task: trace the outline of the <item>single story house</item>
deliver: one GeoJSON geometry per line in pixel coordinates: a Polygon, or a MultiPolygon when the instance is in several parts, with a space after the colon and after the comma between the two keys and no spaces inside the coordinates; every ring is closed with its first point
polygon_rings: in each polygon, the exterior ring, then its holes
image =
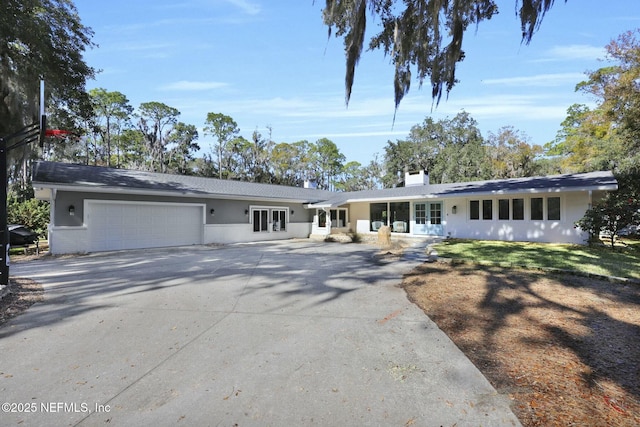
{"type": "Polygon", "coordinates": [[[389,225],[393,234],[412,237],[429,236],[518,241],[584,243],[587,234],[573,226],[591,205],[609,191],[617,190],[617,182],[611,172],[601,172],[444,184],[429,184],[426,173],[406,174],[404,187],[350,192],[334,192],[310,188],[294,187],[50,162],[38,162],[34,167],[33,182],[37,198],[51,202],[49,241],[51,253],[58,254],[201,244],[245,242],[327,235],[339,232],[375,233],[383,225],[389,225]]]}

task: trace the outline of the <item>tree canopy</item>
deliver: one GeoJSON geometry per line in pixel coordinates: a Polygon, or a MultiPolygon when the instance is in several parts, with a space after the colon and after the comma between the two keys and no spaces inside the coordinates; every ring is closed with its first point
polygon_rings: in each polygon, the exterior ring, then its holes
{"type": "MultiPolygon", "coordinates": [[[[347,105],[350,99],[356,67],[365,46],[365,38],[368,21],[379,22],[379,31],[368,41],[369,50],[380,49],[389,57],[395,69],[394,80],[395,103],[396,109],[403,98],[409,91],[413,77],[422,85],[426,79],[430,83],[433,99],[438,103],[444,92],[448,93],[457,82],[455,74],[457,63],[464,59],[463,40],[465,33],[470,26],[478,27],[481,22],[492,18],[499,10],[494,0],[402,0],[326,0],[323,17],[329,33],[343,38],[346,58],[345,93],[347,105]]],[[[516,9],[521,21],[522,42],[529,43],[545,15],[554,4],[554,0],[515,0],[516,9]]]]}
{"type": "Polygon", "coordinates": [[[39,96],[39,79],[44,78],[46,82],[48,105],[65,108],[71,111],[81,112],[90,110],[88,97],[85,90],[86,81],[94,76],[95,70],[85,63],[83,55],[86,49],[93,47],[91,40],[93,33],[91,29],[82,25],[76,9],[71,0],[4,0],[0,17],[0,135],[6,135],[36,120],[38,116],[39,96]]]}

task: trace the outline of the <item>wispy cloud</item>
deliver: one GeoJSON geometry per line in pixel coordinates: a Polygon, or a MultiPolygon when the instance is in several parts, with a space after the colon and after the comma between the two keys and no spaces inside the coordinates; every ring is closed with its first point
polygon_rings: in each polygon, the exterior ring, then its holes
{"type": "Polygon", "coordinates": [[[580,44],[573,44],[575,45],[555,46],[549,49],[544,57],[534,62],[570,61],[581,60],[587,60],[592,61],[592,60],[604,58],[606,52],[604,47],[580,44]]]}
{"type": "Polygon", "coordinates": [[[229,86],[229,84],[224,82],[210,81],[192,81],[183,80],[175,82],[160,87],[161,90],[193,91],[199,91],[217,89],[229,86]]]}
{"type": "Polygon", "coordinates": [[[249,15],[256,15],[261,12],[261,8],[259,4],[246,0],[224,0],[228,3],[240,9],[245,13],[249,15]]]}
{"type": "Polygon", "coordinates": [[[483,84],[490,85],[519,86],[518,87],[526,86],[531,87],[549,87],[560,86],[570,84],[575,84],[585,79],[584,73],[555,73],[553,74],[542,74],[530,76],[524,76],[490,79],[486,79],[482,81],[483,84]]]}

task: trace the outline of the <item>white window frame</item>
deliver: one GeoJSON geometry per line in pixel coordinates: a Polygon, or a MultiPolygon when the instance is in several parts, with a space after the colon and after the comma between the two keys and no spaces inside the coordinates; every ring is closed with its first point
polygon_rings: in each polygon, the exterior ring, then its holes
{"type": "Polygon", "coordinates": [[[254,205],[250,205],[249,208],[249,223],[252,227],[251,228],[253,233],[278,232],[285,232],[288,230],[290,221],[290,208],[285,206],[254,205]],[[253,219],[255,211],[267,211],[267,225],[266,230],[254,230],[253,227],[254,222],[253,219]],[[281,226],[277,227],[273,219],[273,213],[276,212],[284,212],[285,222],[284,227],[281,226]]]}
{"type": "Polygon", "coordinates": [[[349,221],[348,214],[348,209],[346,208],[330,208],[328,214],[328,220],[331,221],[331,227],[334,228],[347,228],[348,226],[349,221]],[[332,211],[335,211],[337,221],[341,220],[340,219],[340,212],[344,212],[344,217],[345,221],[344,226],[340,227],[336,224],[334,224],[332,219],[331,218],[332,214],[331,216],[332,211]]]}

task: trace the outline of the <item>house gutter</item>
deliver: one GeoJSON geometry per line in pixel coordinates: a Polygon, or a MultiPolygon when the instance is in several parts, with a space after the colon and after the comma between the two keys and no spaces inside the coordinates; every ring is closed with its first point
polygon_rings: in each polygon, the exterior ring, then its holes
{"type": "Polygon", "coordinates": [[[55,199],[55,191],[80,192],[111,194],[116,194],[137,195],[192,198],[235,200],[256,201],[256,200],[267,201],[273,201],[294,203],[309,204],[309,199],[267,197],[221,193],[213,193],[181,191],[147,190],[123,188],[121,187],[97,186],[84,186],[63,184],[63,185],[39,182],[33,182],[33,186],[36,192],[46,189],[52,190],[52,195],[55,199]]]}

